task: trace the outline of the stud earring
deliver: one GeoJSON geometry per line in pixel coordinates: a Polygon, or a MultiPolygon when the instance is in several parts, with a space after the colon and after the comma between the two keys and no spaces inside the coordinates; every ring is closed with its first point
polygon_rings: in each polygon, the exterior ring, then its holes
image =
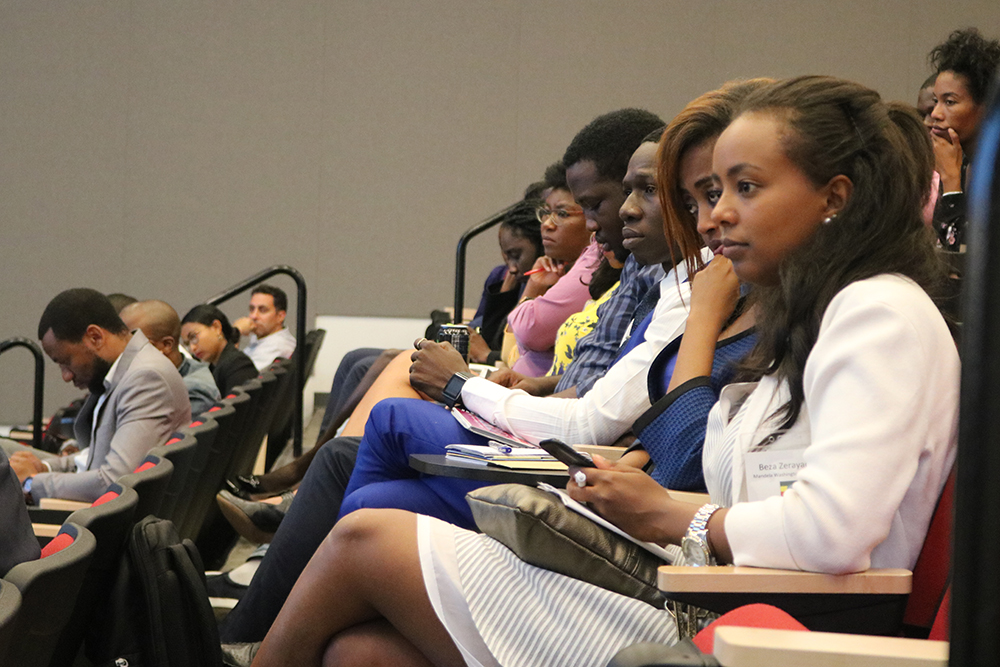
{"type": "Polygon", "coordinates": [[[837,213],[827,217],[821,222],[825,225],[827,225],[831,223],[837,217],[837,213]]]}

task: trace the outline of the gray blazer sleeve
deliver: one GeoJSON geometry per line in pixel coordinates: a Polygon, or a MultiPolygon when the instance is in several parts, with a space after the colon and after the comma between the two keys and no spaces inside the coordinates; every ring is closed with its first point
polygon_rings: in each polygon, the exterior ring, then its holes
{"type": "Polygon", "coordinates": [[[190,407],[183,381],[173,368],[175,377],[168,377],[158,368],[136,368],[131,371],[129,381],[118,386],[103,407],[99,425],[92,444],[92,462],[89,470],[76,473],[42,473],[36,476],[32,488],[32,497],[36,502],[42,497],[54,497],[89,502],[98,498],[112,482],[122,475],[134,470],[151,449],[166,442],[174,431],[190,420],[190,407]]]}

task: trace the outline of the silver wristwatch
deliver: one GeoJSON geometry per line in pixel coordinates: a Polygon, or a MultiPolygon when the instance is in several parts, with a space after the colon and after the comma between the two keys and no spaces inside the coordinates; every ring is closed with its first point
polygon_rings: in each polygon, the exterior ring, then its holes
{"type": "Polygon", "coordinates": [[[720,506],[712,504],[706,504],[696,512],[681,543],[681,548],[684,555],[686,564],[692,566],[702,566],[715,564],[715,560],[710,548],[707,537],[708,531],[707,525],[710,518],[720,506]]]}

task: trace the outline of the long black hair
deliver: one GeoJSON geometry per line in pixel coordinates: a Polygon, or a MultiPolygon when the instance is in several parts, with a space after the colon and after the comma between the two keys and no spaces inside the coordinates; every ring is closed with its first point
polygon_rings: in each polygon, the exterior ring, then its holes
{"type": "Polygon", "coordinates": [[[854,187],[848,200],[831,224],[822,224],[810,240],[784,260],[779,269],[780,285],[756,288],[760,314],[756,320],[758,341],[746,364],[759,375],[774,374],[788,383],[791,399],[779,411],[782,429],[797,421],[804,401],[803,378],[805,363],[817,339],[823,314],[834,296],[850,283],[890,272],[911,278],[934,298],[940,298],[946,274],[934,250],[932,233],[923,223],[921,209],[930,187],[933,161],[929,136],[915,112],[907,106],[883,103],[877,92],[855,83],[830,77],[808,76],[779,81],[746,97],[739,113],[769,114],[784,124],[783,148],[788,158],[819,188],[841,173],[850,179],[854,187]]]}
{"type": "Polygon", "coordinates": [[[232,326],[227,317],[220,309],[213,305],[205,304],[201,304],[194,307],[186,313],[182,320],[182,325],[186,323],[198,323],[210,327],[215,320],[219,321],[222,329],[222,335],[227,341],[235,344],[239,339],[239,333],[232,326]]]}

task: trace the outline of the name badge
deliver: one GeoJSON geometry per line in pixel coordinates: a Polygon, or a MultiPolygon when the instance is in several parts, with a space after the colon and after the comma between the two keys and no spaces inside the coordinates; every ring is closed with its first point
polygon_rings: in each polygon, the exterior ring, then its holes
{"type": "Polygon", "coordinates": [[[805,467],[803,452],[809,443],[808,432],[793,429],[769,434],[763,434],[759,444],[746,453],[744,458],[746,479],[747,499],[751,502],[782,495],[794,484],[799,470],[805,467]]]}

